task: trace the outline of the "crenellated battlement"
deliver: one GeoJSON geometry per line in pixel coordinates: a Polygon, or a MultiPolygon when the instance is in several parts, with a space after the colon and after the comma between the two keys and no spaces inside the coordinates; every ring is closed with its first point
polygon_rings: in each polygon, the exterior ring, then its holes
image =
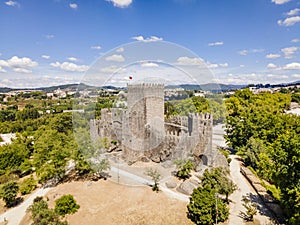
{"type": "Polygon", "coordinates": [[[127,84],[127,88],[128,90],[131,89],[136,88],[140,89],[147,88],[164,88],[164,84],[154,83],[140,83],[138,84],[127,84]]]}

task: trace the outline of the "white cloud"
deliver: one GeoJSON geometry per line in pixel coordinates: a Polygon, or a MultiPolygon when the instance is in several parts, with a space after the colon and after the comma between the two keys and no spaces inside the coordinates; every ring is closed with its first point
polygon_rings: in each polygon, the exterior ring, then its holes
{"type": "Polygon", "coordinates": [[[125,61],[124,57],[121,55],[115,54],[110,56],[109,56],[105,58],[105,60],[110,61],[122,62],[125,61]]]}
{"type": "Polygon", "coordinates": [[[59,68],[65,71],[76,72],[83,72],[88,70],[89,68],[88,66],[84,65],[78,65],[73,63],[67,62],[59,63],[61,62],[57,62],[49,64],[54,67],[59,68]]]}
{"type": "Polygon", "coordinates": [[[203,59],[199,58],[182,57],[181,57],[180,56],[177,60],[176,64],[179,65],[200,65],[204,63],[203,59]]]}
{"type": "Polygon", "coordinates": [[[278,25],[283,26],[292,26],[297,23],[300,22],[300,16],[294,16],[292,17],[287,18],[284,20],[279,20],[277,21],[278,25]]]}
{"type": "Polygon", "coordinates": [[[266,51],[263,49],[251,49],[247,50],[246,49],[238,51],[238,54],[243,55],[244,55],[244,56],[249,54],[250,53],[260,53],[266,51]]]}
{"type": "Polygon", "coordinates": [[[221,41],[219,42],[209,43],[208,46],[219,46],[224,44],[225,43],[221,41]]]}
{"type": "Polygon", "coordinates": [[[12,58],[7,61],[9,66],[10,67],[15,68],[30,67],[34,67],[38,65],[38,63],[34,61],[33,61],[29,58],[26,57],[20,58],[16,56],[13,56],[12,58]]]}
{"type": "Polygon", "coordinates": [[[132,0],[107,0],[105,1],[112,2],[115,7],[124,8],[128,7],[132,2],[132,0]]]}
{"type": "Polygon", "coordinates": [[[122,46],[121,48],[119,48],[115,51],[119,53],[120,53],[124,51],[124,48],[122,46]]]}
{"type": "Polygon", "coordinates": [[[151,36],[147,38],[145,38],[142,36],[135,36],[131,38],[138,41],[146,42],[150,42],[161,41],[163,40],[163,38],[155,36],[151,36]]]}
{"type": "Polygon", "coordinates": [[[91,49],[98,50],[102,49],[101,48],[101,46],[91,46],[91,49]]]}
{"type": "Polygon", "coordinates": [[[67,59],[70,61],[76,62],[77,60],[78,62],[78,59],[74,57],[68,57],[67,59]]]}
{"type": "Polygon", "coordinates": [[[142,36],[135,36],[131,38],[138,41],[144,41],[144,37],[142,36]]]}
{"type": "Polygon", "coordinates": [[[294,38],[296,39],[292,39],[291,41],[292,43],[296,43],[300,42],[300,39],[294,38]]]}
{"type": "Polygon", "coordinates": [[[286,79],[289,77],[286,75],[279,75],[271,74],[267,74],[267,77],[270,78],[278,80],[279,79],[286,79]]]}
{"type": "MultiPolygon", "coordinates": [[[[14,56],[10,59],[6,60],[0,60],[0,67],[7,67],[11,69],[16,72],[21,73],[30,73],[32,72],[31,68],[35,67],[39,64],[38,63],[26,57],[20,58],[18,56],[14,56]]],[[[2,73],[4,71],[6,70],[2,69],[2,73]]]]}
{"type": "Polygon", "coordinates": [[[275,64],[271,63],[270,62],[267,66],[268,69],[273,69],[277,67],[275,64]]]}
{"type": "Polygon", "coordinates": [[[13,68],[13,71],[20,73],[26,73],[27,74],[32,73],[32,70],[24,68],[13,68]]]}
{"type": "Polygon", "coordinates": [[[20,4],[18,2],[10,0],[10,1],[5,2],[6,5],[11,6],[18,6],[19,8],[20,4]]]}
{"type": "Polygon", "coordinates": [[[294,8],[296,9],[291,10],[286,14],[289,16],[293,16],[297,15],[300,11],[300,9],[298,8],[294,8]]]}
{"type": "Polygon", "coordinates": [[[290,59],[294,57],[293,56],[299,48],[294,46],[290,47],[289,47],[281,49],[281,52],[283,52],[285,56],[286,59],[290,59]]]}
{"type": "Polygon", "coordinates": [[[248,50],[242,50],[238,52],[240,55],[247,55],[248,54],[248,50]]]}
{"type": "Polygon", "coordinates": [[[3,69],[0,65],[0,73],[5,73],[6,71],[7,70],[3,69]]]}
{"type": "Polygon", "coordinates": [[[283,69],[290,70],[300,70],[300,63],[296,62],[291,62],[293,63],[286,64],[283,68],[283,69]]]}
{"type": "Polygon", "coordinates": [[[53,34],[48,34],[44,36],[48,39],[51,39],[55,37],[53,34]]]}
{"type": "Polygon", "coordinates": [[[223,63],[219,64],[221,67],[228,67],[228,63],[224,63],[222,64],[223,63]]]}
{"type": "Polygon", "coordinates": [[[215,64],[208,62],[206,64],[208,68],[213,69],[218,68],[218,64],[215,64]]]}
{"type": "Polygon", "coordinates": [[[281,57],[280,56],[280,54],[267,54],[265,57],[269,59],[273,59],[281,57]]]}
{"type": "Polygon", "coordinates": [[[42,55],[41,57],[44,59],[50,59],[50,56],[48,55],[42,55]]]}
{"type": "Polygon", "coordinates": [[[0,60],[0,66],[5,67],[9,67],[9,65],[7,61],[5,60],[0,60]]]}
{"type": "Polygon", "coordinates": [[[292,74],[291,76],[295,78],[300,78],[300,74],[292,74]]]}
{"type": "Polygon", "coordinates": [[[126,72],[126,69],[124,68],[118,67],[114,65],[113,66],[101,68],[101,71],[105,73],[110,73],[110,74],[118,72],[119,73],[126,72]]]}
{"type": "Polygon", "coordinates": [[[75,9],[79,8],[77,7],[79,6],[75,3],[71,3],[69,4],[70,8],[75,9]]]}
{"type": "Polygon", "coordinates": [[[260,53],[266,51],[263,49],[251,49],[250,52],[255,53],[260,53]]]}
{"type": "Polygon", "coordinates": [[[144,62],[140,65],[143,67],[153,67],[151,68],[155,67],[159,67],[159,65],[155,63],[151,62],[144,62]]]}
{"type": "Polygon", "coordinates": [[[274,1],[274,3],[279,5],[284,4],[292,0],[272,0],[273,3],[274,1]]]}

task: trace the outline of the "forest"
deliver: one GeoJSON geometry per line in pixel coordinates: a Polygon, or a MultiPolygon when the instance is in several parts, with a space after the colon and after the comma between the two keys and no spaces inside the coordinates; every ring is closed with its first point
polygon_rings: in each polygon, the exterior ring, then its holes
{"type": "Polygon", "coordinates": [[[295,225],[300,223],[300,134],[300,117],[298,116],[285,113],[286,110],[289,109],[292,98],[296,99],[297,94],[284,90],[275,94],[267,93],[254,94],[248,89],[238,91],[232,96],[226,100],[227,117],[226,118],[226,138],[229,144],[242,158],[245,164],[250,168],[262,179],[271,183],[267,188],[280,202],[283,208],[289,224],[295,225]]]}

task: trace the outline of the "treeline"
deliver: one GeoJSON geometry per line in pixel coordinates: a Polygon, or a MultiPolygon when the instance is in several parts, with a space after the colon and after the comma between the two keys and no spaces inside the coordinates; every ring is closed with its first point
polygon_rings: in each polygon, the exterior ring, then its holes
{"type": "Polygon", "coordinates": [[[72,102],[68,100],[60,100],[56,102],[53,102],[50,100],[47,102],[43,100],[39,100],[31,103],[26,104],[24,108],[20,110],[20,106],[19,108],[16,102],[10,105],[9,105],[4,109],[0,110],[0,133],[4,133],[29,131],[36,130],[40,126],[53,117],[53,115],[48,114],[57,114],[63,112],[63,110],[68,110],[72,109],[72,102]]]}
{"type": "Polygon", "coordinates": [[[220,123],[224,122],[226,114],[225,104],[224,103],[222,99],[222,96],[217,95],[213,95],[206,98],[198,96],[195,96],[181,100],[177,100],[169,101],[165,102],[165,116],[168,117],[175,115],[185,116],[189,113],[211,113],[213,116],[214,124],[220,123]]]}
{"type": "Polygon", "coordinates": [[[226,138],[232,148],[236,149],[241,156],[247,166],[251,167],[260,177],[270,182],[273,186],[268,188],[281,203],[288,219],[288,223],[293,225],[300,224],[300,127],[300,117],[284,113],[289,108],[291,100],[291,94],[279,93],[272,94],[270,93],[252,94],[247,88],[245,90],[237,91],[233,96],[226,100],[227,113],[226,124],[226,138]]]}

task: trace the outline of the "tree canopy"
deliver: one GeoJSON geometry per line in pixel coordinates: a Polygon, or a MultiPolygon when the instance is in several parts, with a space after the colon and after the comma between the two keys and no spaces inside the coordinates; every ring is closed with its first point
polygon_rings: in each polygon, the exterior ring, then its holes
{"type": "Polygon", "coordinates": [[[76,201],[72,195],[68,194],[69,195],[64,195],[60,197],[60,198],[55,201],[55,212],[62,216],[64,216],[67,214],[73,214],[78,211],[78,210],[80,207],[76,202],[76,201]]]}
{"type": "Polygon", "coordinates": [[[226,120],[226,138],[230,146],[236,149],[243,159],[246,165],[252,167],[257,173],[260,176],[276,186],[279,191],[281,202],[290,224],[295,225],[300,223],[300,140],[300,117],[294,115],[286,114],[285,110],[289,108],[291,100],[291,93],[269,93],[253,94],[247,89],[245,90],[237,91],[233,96],[227,99],[226,103],[228,114],[226,120]]]}

